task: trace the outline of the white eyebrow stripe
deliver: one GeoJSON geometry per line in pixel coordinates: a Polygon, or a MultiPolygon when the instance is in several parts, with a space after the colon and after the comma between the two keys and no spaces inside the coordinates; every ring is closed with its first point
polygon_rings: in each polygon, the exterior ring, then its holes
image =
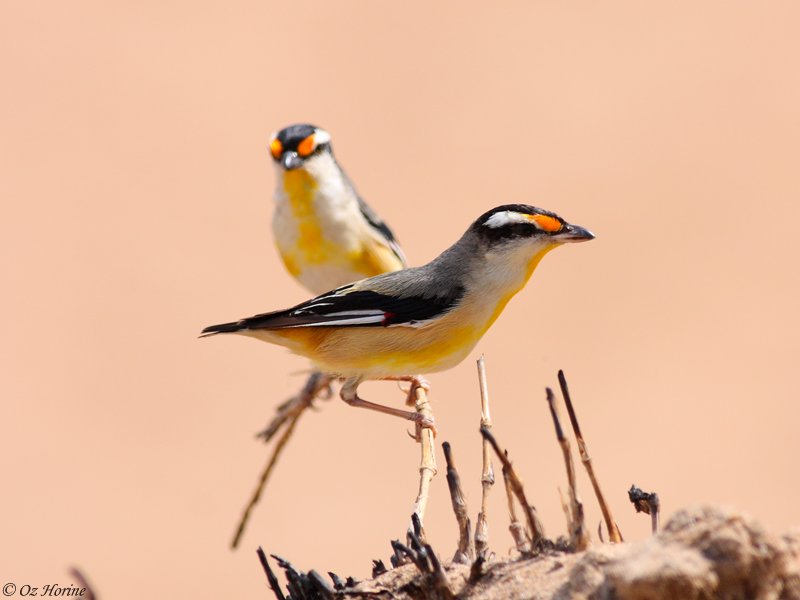
{"type": "Polygon", "coordinates": [[[331,138],[330,134],[326,131],[322,129],[316,128],[314,135],[314,147],[330,142],[331,138]]]}
{"type": "Polygon", "coordinates": [[[498,228],[516,223],[532,223],[538,227],[538,224],[527,215],[512,211],[503,211],[493,214],[485,223],[486,226],[492,228],[498,228]]]}

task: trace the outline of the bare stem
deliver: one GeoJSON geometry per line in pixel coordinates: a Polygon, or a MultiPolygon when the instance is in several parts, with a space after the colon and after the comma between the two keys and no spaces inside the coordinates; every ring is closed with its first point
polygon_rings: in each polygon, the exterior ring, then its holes
{"type": "Polygon", "coordinates": [[[72,567],[69,572],[78,582],[79,586],[85,590],[83,596],[84,600],[96,600],[97,596],[88,582],[80,570],[76,567],[72,567]]]}
{"type": "Polygon", "coordinates": [[[644,512],[651,516],[651,522],[652,534],[658,533],[659,525],[660,501],[656,493],[647,493],[633,484],[628,493],[630,501],[633,503],[637,513],[644,512]]]}
{"type": "Polygon", "coordinates": [[[576,439],[582,462],[590,479],[609,533],[609,540],[613,543],[618,543],[622,542],[622,537],[618,527],[611,514],[610,509],[604,498],[594,471],[591,458],[581,433],[571,400],[565,377],[563,371],[559,370],[558,377],[562,393],[569,415],[571,423],[576,439]]]}
{"type": "Polygon", "coordinates": [[[527,542],[525,536],[524,528],[516,516],[516,511],[514,501],[514,494],[508,471],[504,467],[502,470],[507,499],[509,518],[509,530],[514,540],[517,551],[521,553],[527,552],[527,542]]]}
{"type": "Polygon", "coordinates": [[[256,437],[262,438],[266,444],[271,440],[285,422],[297,414],[312,406],[313,400],[320,396],[322,392],[327,390],[326,399],[330,397],[330,384],[333,377],[318,371],[312,372],[303,388],[300,392],[277,407],[276,414],[271,422],[264,430],[258,433],[256,437]]]}
{"type": "Polygon", "coordinates": [[[276,414],[268,426],[256,436],[264,439],[265,443],[269,442],[285,424],[286,428],[275,447],[272,455],[261,475],[259,483],[239,523],[232,545],[233,550],[237,547],[251,513],[258,501],[272,471],[280,455],[291,436],[298,420],[305,410],[313,406],[313,400],[320,396],[323,391],[328,391],[327,397],[330,397],[330,384],[333,379],[330,375],[317,371],[313,371],[300,392],[276,408],[276,414]]]}
{"type": "Polygon", "coordinates": [[[507,473],[509,485],[520,503],[525,513],[528,524],[531,541],[531,553],[536,553],[544,540],[544,529],[536,514],[534,507],[528,503],[525,495],[522,481],[513,469],[512,465],[505,452],[501,449],[498,443],[492,434],[488,429],[481,427],[480,431],[484,439],[488,439],[496,454],[503,464],[503,469],[507,473]]]}
{"type": "Polygon", "coordinates": [[[657,494],[653,493],[650,498],[649,502],[651,510],[651,526],[653,535],[657,534],[659,529],[660,502],[657,494]]]}
{"type": "MultiPolygon", "coordinates": [[[[432,429],[426,427],[419,430],[419,439],[421,446],[420,481],[418,494],[414,504],[413,512],[418,515],[420,521],[424,523],[424,515],[429,495],[430,483],[437,472],[436,467],[433,441],[434,437],[432,429]]],[[[417,413],[425,417],[432,417],[432,413],[425,389],[419,385],[412,385],[412,391],[415,395],[415,409],[417,413]]],[[[413,531],[413,526],[409,525],[409,531],[413,531]]]]}
{"type": "Polygon", "coordinates": [[[250,501],[243,514],[231,545],[232,549],[236,549],[241,538],[252,511],[258,502],[268,479],[282,451],[292,434],[295,426],[303,411],[297,411],[289,420],[283,434],[278,441],[274,449],[271,457],[263,471],[256,489],[250,501]]]}
{"type": "MultiPolygon", "coordinates": [[[[489,492],[495,481],[489,441],[484,438],[482,452],[482,493],[481,510],[477,519],[475,535],[475,548],[477,555],[484,555],[488,549],[488,523],[487,516],[489,492]]],[[[491,431],[491,421],[489,409],[489,399],[483,354],[477,361],[481,400],[481,427],[491,431]]]]}
{"type": "Polygon", "coordinates": [[[471,534],[471,525],[468,515],[468,507],[463,492],[458,472],[456,468],[449,443],[445,441],[442,445],[447,466],[446,478],[450,492],[452,505],[459,527],[459,537],[458,548],[452,562],[464,564],[470,564],[475,556],[475,550],[471,534]]]}
{"type": "Polygon", "coordinates": [[[577,488],[574,465],[571,454],[570,444],[563,432],[555,403],[555,396],[550,388],[546,388],[547,399],[556,430],[557,439],[562,450],[566,467],[569,489],[569,504],[566,511],[570,538],[570,545],[574,551],[580,551],[586,549],[589,544],[589,537],[585,528],[583,507],[577,492],[577,488]]]}
{"type": "Polygon", "coordinates": [[[258,546],[257,551],[258,558],[267,577],[269,585],[278,600],[285,600],[285,597],[281,589],[277,578],[268,563],[267,558],[262,548],[258,546]]]}

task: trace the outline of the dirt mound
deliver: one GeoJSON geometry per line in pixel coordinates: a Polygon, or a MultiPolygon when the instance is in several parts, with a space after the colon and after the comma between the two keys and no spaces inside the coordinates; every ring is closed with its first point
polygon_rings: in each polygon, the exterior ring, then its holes
{"type": "MultiPolygon", "coordinates": [[[[660,533],[647,541],[635,544],[598,545],[578,554],[554,554],[525,559],[489,562],[476,574],[469,566],[450,564],[445,569],[448,590],[461,600],[518,599],[565,600],[569,599],[614,600],[708,599],[743,600],[800,599],[800,528],[781,536],[770,534],[753,519],[732,509],[696,505],[676,513],[660,533]]],[[[434,585],[431,574],[421,575],[414,565],[406,565],[336,593],[339,598],[361,598],[370,597],[410,599],[453,597],[447,591],[434,585]]]]}

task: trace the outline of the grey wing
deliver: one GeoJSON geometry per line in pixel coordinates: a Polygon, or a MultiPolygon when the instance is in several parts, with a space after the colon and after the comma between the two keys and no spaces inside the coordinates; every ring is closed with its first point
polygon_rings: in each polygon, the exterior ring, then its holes
{"type": "Polygon", "coordinates": [[[392,231],[386,224],[364,201],[361,197],[356,194],[357,199],[361,213],[365,218],[370,226],[384,239],[401,262],[404,268],[407,267],[407,261],[392,231]]]}
{"type": "Polygon", "coordinates": [[[425,296],[420,294],[394,294],[354,288],[352,284],[320,296],[287,310],[262,314],[235,322],[208,327],[203,330],[203,335],[218,333],[232,333],[248,329],[278,329],[313,326],[318,327],[334,326],[343,327],[383,327],[401,325],[416,326],[452,310],[461,300],[464,293],[463,288],[456,288],[446,295],[425,296]]]}
{"type": "Polygon", "coordinates": [[[405,269],[407,266],[407,261],[401,248],[392,231],[380,217],[359,195],[354,185],[345,171],[340,166],[339,168],[341,175],[357,201],[360,211],[369,225],[378,236],[383,239],[400,261],[405,269]]]}

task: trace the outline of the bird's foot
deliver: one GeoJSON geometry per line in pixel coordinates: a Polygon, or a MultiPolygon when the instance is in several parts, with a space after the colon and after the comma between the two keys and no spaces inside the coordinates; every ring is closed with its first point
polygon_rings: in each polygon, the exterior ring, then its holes
{"type": "Polygon", "coordinates": [[[417,401],[416,396],[416,391],[418,388],[423,390],[427,393],[430,389],[431,385],[429,381],[422,376],[418,375],[411,378],[408,392],[406,400],[406,405],[411,406],[416,406],[417,401]]]}
{"type": "Polygon", "coordinates": [[[430,429],[434,438],[437,436],[438,431],[435,425],[435,421],[433,415],[424,415],[420,413],[410,413],[414,416],[410,419],[415,422],[415,433],[412,437],[418,442],[422,442],[422,429],[430,429]]]}
{"type": "Polygon", "coordinates": [[[416,406],[416,397],[415,393],[417,388],[420,388],[426,391],[426,392],[430,390],[431,385],[429,381],[421,375],[411,376],[387,377],[386,380],[393,380],[398,382],[398,386],[407,396],[406,401],[406,405],[411,406],[416,406]],[[402,383],[408,383],[410,384],[407,389],[402,383]]]}

